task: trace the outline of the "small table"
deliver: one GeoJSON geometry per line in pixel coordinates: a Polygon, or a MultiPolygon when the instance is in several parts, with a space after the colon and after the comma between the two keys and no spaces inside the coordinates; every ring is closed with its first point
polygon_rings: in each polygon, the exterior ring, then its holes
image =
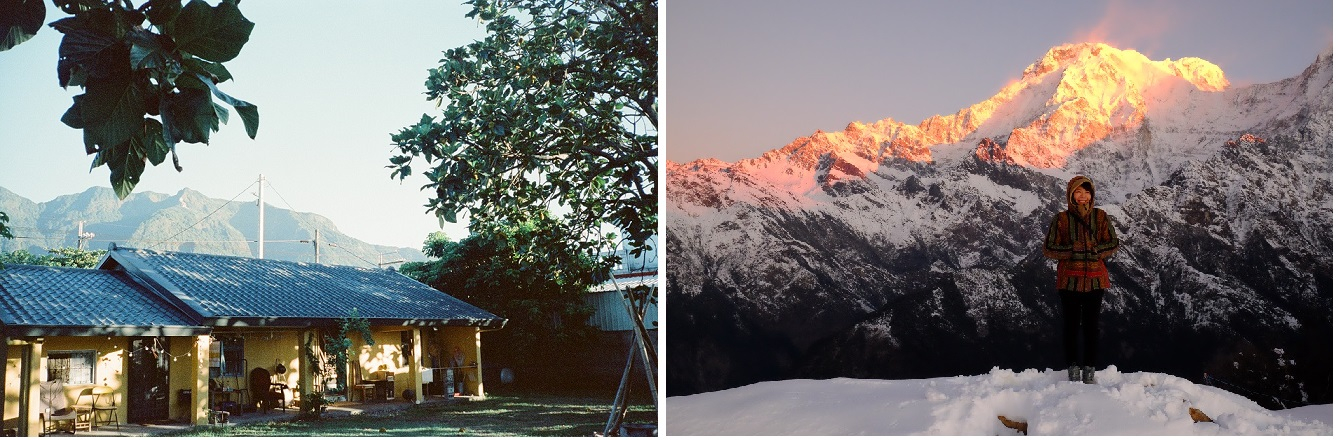
{"type": "Polygon", "coordinates": [[[209,409],[216,410],[215,406],[221,401],[233,401],[232,396],[236,395],[237,399],[236,401],[237,409],[240,410],[243,408],[243,402],[247,401],[249,396],[246,389],[223,389],[219,390],[210,390],[209,409]]]}
{"type": "MultiPolygon", "coordinates": [[[[393,399],[394,387],[394,380],[373,380],[365,382],[374,384],[374,392],[373,394],[376,399],[391,400],[393,399]]],[[[363,400],[367,400],[365,396],[363,400]]]]}

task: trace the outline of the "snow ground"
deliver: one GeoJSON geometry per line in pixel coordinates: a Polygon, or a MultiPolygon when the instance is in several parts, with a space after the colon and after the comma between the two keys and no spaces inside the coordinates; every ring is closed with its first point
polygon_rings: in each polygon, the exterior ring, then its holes
{"type": "Polygon", "coordinates": [[[1029,369],[1019,372],[995,368],[987,374],[934,379],[892,380],[858,379],[794,380],[760,383],[727,390],[666,399],[666,435],[1022,435],[1003,425],[997,416],[1028,423],[1028,435],[1333,435],[1331,403],[1281,411],[1270,411],[1245,398],[1220,389],[1162,373],[1122,373],[1112,366],[1096,373],[1097,385],[1066,381],[1066,371],[1029,369]],[[1193,423],[1188,408],[1195,407],[1215,422],[1193,423]]]}

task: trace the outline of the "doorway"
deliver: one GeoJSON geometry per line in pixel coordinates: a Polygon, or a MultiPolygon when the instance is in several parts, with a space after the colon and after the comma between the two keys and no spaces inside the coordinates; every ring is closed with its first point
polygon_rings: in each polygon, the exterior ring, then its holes
{"type": "Polygon", "coordinates": [[[130,339],[128,347],[128,392],[126,406],[127,423],[146,423],[168,420],[170,391],[169,380],[169,340],[164,337],[137,337],[130,339]]]}

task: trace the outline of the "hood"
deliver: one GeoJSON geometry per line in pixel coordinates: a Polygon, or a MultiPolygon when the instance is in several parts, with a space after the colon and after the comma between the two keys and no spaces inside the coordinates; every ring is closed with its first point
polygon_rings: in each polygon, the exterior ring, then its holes
{"type": "Polygon", "coordinates": [[[1088,185],[1088,188],[1091,193],[1091,207],[1096,206],[1095,191],[1093,181],[1086,177],[1078,175],[1070,180],[1067,186],[1066,197],[1068,210],[1075,210],[1076,204],[1073,199],[1073,195],[1075,190],[1083,185],[1088,185]]]}

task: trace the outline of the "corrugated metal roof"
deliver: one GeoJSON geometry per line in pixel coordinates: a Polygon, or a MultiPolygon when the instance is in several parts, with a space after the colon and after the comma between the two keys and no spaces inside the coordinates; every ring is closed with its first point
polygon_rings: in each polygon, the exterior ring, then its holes
{"type": "Polygon", "coordinates": [[[394,320],[406,323],[443,323],[484,327],[501,327],[504,319],[391,270],[176,252],[164,252],[125,248],[110,250],[107,257],[132,272],[137,272],[169,291],[206,320],[233,322],[230,318],[333,319],[346,317],[354,307],[359,315],[370,320],[394,320]]]}
{"type": "Polygon", "coordinates": [[[0,318],[10,335],[32,335],[84,334],[113,335],[141,334],[182,335],[207,333],[207,328],[200,326],[181,311],[135,282],[126,273],[88,269],[20,265],[9,264],[0,271],[0,318]],[[43,328],[37,333],[28,330],[43,328]]]}
{"type": "MultiPolygon", "coordinates": [[[[585,299],[586,303],[594,307],[594,312],[590,317],[588,324],[605,331],[628,331],[634,329],[634,323],[627,310],[627,301],[622,293],[628,289],[640,286],[648,286],[657,293],[657,273],[647,273],[637,276],[622,276],[591,288],[585,299]]],[[[646,329],[657,329],[658,314],[657,301],[648,304],[645,319],[646,329]]]]}
{"type": "Polygon", "coordinates": [[[657,282],[657,273],[649,273],[639,276],[621,277],[617,277],[612,280],[590,288],[589,292],[609,292],[628,289],[629,288],[644,285],[655,285],[657,282]]]}

